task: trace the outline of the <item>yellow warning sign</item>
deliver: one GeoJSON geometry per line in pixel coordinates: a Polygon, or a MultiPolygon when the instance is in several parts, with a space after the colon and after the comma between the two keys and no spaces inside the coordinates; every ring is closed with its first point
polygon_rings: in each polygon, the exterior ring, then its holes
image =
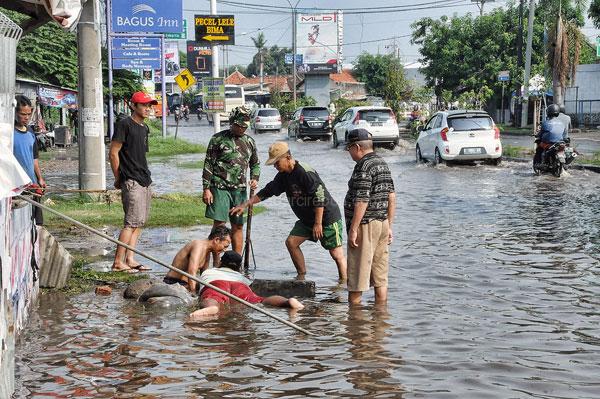
{"type": "Polygon", "coordinates": [[[175,78],[175,80],[181,89],[183,91],[184,91],[195,84],[196,80],[192,74],[188,69],[183,69],[175,78]]]}

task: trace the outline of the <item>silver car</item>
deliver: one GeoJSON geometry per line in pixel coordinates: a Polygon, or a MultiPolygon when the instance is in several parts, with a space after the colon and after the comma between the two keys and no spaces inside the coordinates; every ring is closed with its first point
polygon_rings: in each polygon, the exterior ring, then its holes
{"type": "Polygon", "coordinates": [[[282,122],[280,114],[278,109],[274,108],[259,108],[254,111],[251,123],[253,127],[255,133],[259,133],[268,130],[272,130],[279,131],[282,126],[282,122]]]}

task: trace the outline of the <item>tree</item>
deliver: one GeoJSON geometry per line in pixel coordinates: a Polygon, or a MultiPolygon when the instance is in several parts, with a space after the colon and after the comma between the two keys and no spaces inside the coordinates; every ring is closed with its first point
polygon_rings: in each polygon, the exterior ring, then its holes
{"type": "Polygon", "coordinates": [[[395,59],[392,55],[374,55],[366,53],[362,53],[355,61],[353,70],[356,78],[360,81],[365,83],[366,90],[369,94],[383,97],[385,92],[386,80],[389,71],[395,59]]]}
{"type": "Polygon", "coordinates": [[[398,59],[393,58],[388,66],[385,84],[383,90],[383,97],[386,101],[386,103],[394,112],[399,117],[402,106],[402,102],[409,99],[412,94],[412,89],[404,74],[403,68],[398,59]]]}
{"type": "Polygon", "coordinates": [[[593,21],[596,28],[600,29],[600,0],[592,0],[590,6],[588,14],[589,18],[593,21]]]}
{"type": "MultiPolygon", "coordinates": [[[[263,66],[265,75],[285,75],[291,73],[291,69],[290,65],[285,64],[285,53],[291,53],[291,49],[284,47],[279,47],[275,45],[270,48],[265,48],[263,51],[263,66]]],[[[246,69],[247,76],[259,75],[260,58],[258,54],[256,54],[251,62],[246,69]]]]}

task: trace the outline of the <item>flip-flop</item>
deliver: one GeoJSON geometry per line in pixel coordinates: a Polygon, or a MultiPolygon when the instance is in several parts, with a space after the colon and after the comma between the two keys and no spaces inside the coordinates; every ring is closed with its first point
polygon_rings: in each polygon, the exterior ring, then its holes
{"type": "Polygon", "coordinates": [[[146,271],[150,271],[151,269],[150,267],[146,267],[146,266],[142,264],[139,264],[135,266],[128,266],[132,269],[133,269],[137,270],[141,272],[146,271]]]}
{"type": "Polygon", "coordinates": [[[112,272],[120,272],[124,273],[131,274],[139,273],[140,271],[134,268],[129,268],[127,269],[111,269],[112,272]]]}

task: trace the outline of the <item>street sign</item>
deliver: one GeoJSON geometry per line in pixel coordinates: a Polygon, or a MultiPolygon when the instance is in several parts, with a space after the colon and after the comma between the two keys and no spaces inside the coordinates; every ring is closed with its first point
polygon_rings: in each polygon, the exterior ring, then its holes
{"type": "Polygon", "coordinates": [[[510,81],[510,72],[508,71],[500,71],[498,74],[498,81],[504,82],[505,81],[510,81]]]}
{"type": "Polygon", "coordinates": [[[204,45],[194,41],[187,41],[186,49],[187,53],[187,64],[188,68],[193,75],[197,77],[210,77],[212,74],[212,50],[204,45]]]}
{"type": "Polygon", "coordinates": [[[113,69],[127,69],[131,70],[140,69],[156,69],[161,68],[160,38],[130,37],[116,37],[112,39],[111,49],[112,55],[112,65],[113,69]]]}
{"type": "Polygon", "coordinates": [[[187,39],[187,20],[184,19],[182,22],[183,30],[181,33],[165,33],[165,39],[187,39]]]}
{"type": "MultiPolygon", "coordinates": [[[[292,53],[286,53],[284,57],[285,57],[284,60],[285,64],[293,64],[293,62],[292,53]]],[[[301,54],[296,54],[296,64],[298,65],[303,63],[303,55],[301,54]]]]}
{"type": "Polygon", "coordinates": [[[120,0],[116,1],[112,1],[112,32],[136,32],[159,33],[181,33],[183,29],[182,23],[183,19],[183,13],[182,0],[171,0],[167,1],[161,0],[120,0]]]}
{"type": "Polygon", "coordinates": [[[209,111],[224,112],[225,110],[225,82],[224,78],[205,78],[202,80],[203,92],[203,99],[205,103],[205,110],[209,111]]]}
{"type": "Polygon", "coordinates": [[[194,77],[188,69],[183,69],[175,78],[176,83],[178,84],[182,91],[184,91],[196,83],[196,79],[194,77]]]}
{"type": "Polygon", "coordinates": [[[195,40],[203,44],[208,45],[212,44],[219,45],[225,44],[227,45],[231,45],[235,44],[235,36],[234,32],[235,20],[234,15],[195,15],[195,40]]]}

